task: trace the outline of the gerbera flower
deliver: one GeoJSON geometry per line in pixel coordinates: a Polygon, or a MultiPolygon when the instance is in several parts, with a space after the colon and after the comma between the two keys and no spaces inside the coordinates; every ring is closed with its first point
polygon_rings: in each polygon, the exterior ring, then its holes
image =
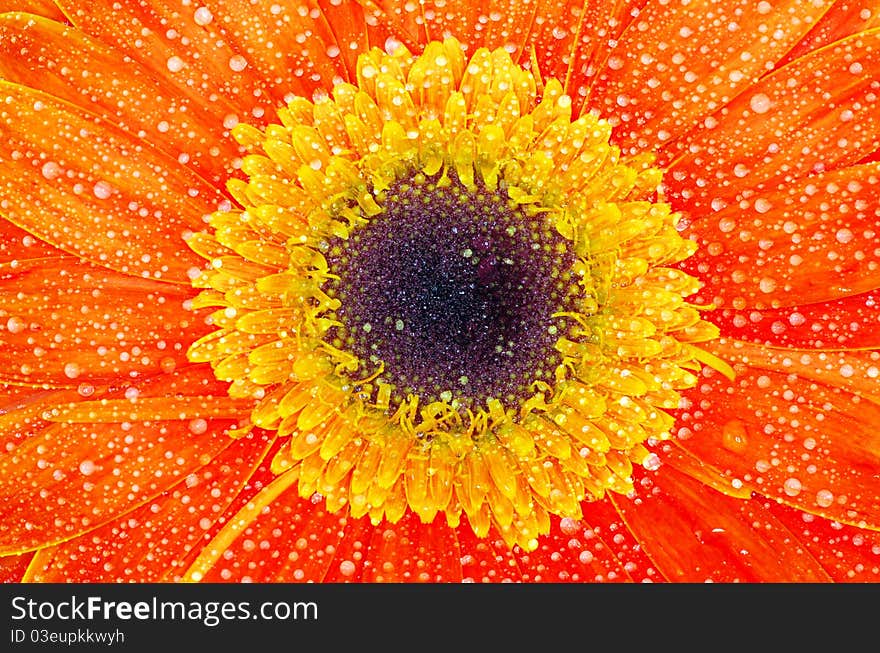
{"type": "Polygon", "coordinates": [[[790,581],[875,580],[880,570],[878,247],[880,37],[877,8],[833,1],[410,3],[337,1],[285,3],[35,2],[0,16],[0,141],[2,432],[0,562],[6,580],[51,581],[505,581],[790,581]]]}

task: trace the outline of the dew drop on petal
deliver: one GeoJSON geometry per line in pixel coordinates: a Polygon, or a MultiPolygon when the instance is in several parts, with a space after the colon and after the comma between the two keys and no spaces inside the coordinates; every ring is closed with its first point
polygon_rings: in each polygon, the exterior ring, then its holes
{"type": "Polygon", "coordinates": [[[6,327],[9,332],[14,334],[22,332],[26,327],[26,323],[20,319],[15,317],[12,317],[7,320],[6,327]]]}
{"type": "Polygon", "coordinates": [[[722,446],[732,452],[739,453],[745,450],[748,445],[748,438],[745,424],[739,420],[731,420],[724,424],[722,428],[722,446]]]}
{"type": "Polygon", "coordinates": [[[768,277],[763,277],[759,282],[759,287],[762,292],[768,294],[772,293],[776,290],[777,286],[777,282],[773,279],[768,277]]]}
{"type": "Polygon", "coordinates": [[[112,187],[105,181],[100,181],[95,184],[93,188],[93,192],[96,197],[100,199],[106,199],[110,197],[112,193],[112,187]]]}
{"type": "Polygon", "coordinates": [[[564,518],[560,520],[560,529],[564,534],[569,535],[574,535],[578,533],[580,529],[576,520],[571,518],[564,518]]]}
{"type": "Polygon", "coordinates": [[[197,25],[203,26],[211,23],[213,19],[213,15],[210,10],[206,7],[202,6],[197,9],[194,14],[194,19],[197,25]]]}
{"type": "Polygon", "coordinates": [[[758,93],[751,97],[750,102],[750,107],[755,113],[762,114],[766,113],[771,107],[771,100],[766,94],[758,93]]]}
{"type": "Polygon", "coordinates": [[[798,479],[794,478],[789,478],[785,480],[783,485],[783,489],[786,495],[793,497],[799,495],[802,489],[802,484],[798,479]]]}
{"type": "Polygon", "coordinates": [[[172,56],[167,60],[166,65],[169,71],[173,73],[178,72],[183,69],[184,65],[183,61],[180,57],[176,56],[172,56]]]}
{"type": "Polygon", "coordinates": [[[64,373],[68,378],[73,379],[77,378],[80,374],[81,370],[79,365],[75,363],[67,363],[64,368],[64,373]]]}
{"type": "Polygon", "coordinates": [[[79,468],[79,472],[86,476],[91,475],[95,470],[95,466],[92,460],[85,460],[80,463],[79,468]]]}
{"type": "Polygon", "coordinates": [[[345,577],[349,577],[353,576],[356,570],[356,566],[351,560],[345,560],[340,563],[339,568],[340,573],[345,577]]]}
{"type": "Polygon", "coordinates": [[[44,178],[48,180],[51,180],[57,177],[61,174],[61,169],[59,165],[54,162],[50,161],[43,164],[41,168],[41,172],[44,178]]]}
{"type": "Polygon", "coordinates": [[[233,55],[229,60],[228,64],[231,70],[236,72],[240,72],[244,70],[247,66],[247,61],[243,56],[239,55],[233,55]]]}
{"type": "Polygon", "coordinates": [[[772,208],[772,204],[767,200],[763,198],[759,198],[755,201],[754,206],[755,210],[759,213],[766,213],[772,208]]]}
{"type": "Polygon", "coordinates": [[[83,397],[88,397],[95,393],[95,388],[92,384],[86,383],[81,383],[77,389],[78,394],[83,397]]]}
{"type": "Polygon", "coordinates": [[[207,421],[201,418],[197,418],[190,421],[188,425],[189,430],[194,434],[202,434],[206,432],[208,427],[207,421]]]}
{"type": "Polygon", "coordinates": [[[823,507],[827,507],[831,506],[834,500],[834,496],[832,492],[826,489],[818,491],[816,495],[816,502],[818,506],[823,507]]]}

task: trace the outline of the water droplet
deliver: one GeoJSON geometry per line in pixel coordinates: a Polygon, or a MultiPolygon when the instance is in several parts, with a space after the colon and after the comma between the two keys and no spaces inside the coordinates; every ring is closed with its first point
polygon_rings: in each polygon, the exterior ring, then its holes
{"type": "Polygon", "coordinates": [[[789,478],[785,480],[783,485],[783,489],[786,495],[793,497],[799,495],[802,489],[802,484],[798,479],[794,478],[789,478]]]}
{"type": "Polygon", "coordinates": [[[95,466],[92,460],[83,460],[79,466],[79,470],[83,475],[88,476],[92,474],[95,470],[95,466]]]}
{"type": "Polygon", "coordinates": [[[6,327],[9,332],[14,334],[22,332],[26,327],[26,323],[22,320],[16,317],[12,317],[7,320],[6,327]]]}
{"type": "Polygon", "coordinates": [[[59,165],[54,162],[51,161],[44,163],[41,169],[41,173],[47,180],[51,180],[57,177],[61,174],[61,169],[59,165]]]}
{"type": "Polygon", "coordinates": [[[755,113],[762,114],[766,113],[771,107],[771,100],[766,94],[758,93],[751,97],[750,102],[750,107],[755,113]]]}
{"type": "Polygon", "coordinates": [[[579,524],[577,520],[570,518],[564,518],[560,520],[560,528],[563,533],[567,535],[572,536],[578,534],[580,530],[579,524]]]}
{"type": "Polygon", "coordinates": [[[767,200],[763,198],[758,198],[754,203],[754,207],[757,212],[762,214],[768,212],[772,208],[772,204],[767,200]]]}
{"type": "Polygon", "coordinates": [[[80,396],[87,397],[91,396],[95,392],[95,388],[92,384],[86,383],[82,383],[78,386],[77,391],[80,396]]]}
{"type": "Polygon", "coordinates": [[[206,7],[202,6],[197,9],[194,14],[194,20],[197,25],[203,26],[208,24],[212,22],[213,16],[210,10],[206,7]]]}
{"type": "Polygon", "coordinates": [[[356,566],[353,562],[348,560],[345,560],[340,563],[339,568],[341,574],[346,577],[352,577],[356,571],[356,566]]]}
{"type": "Polygon", "coordinates": [[[774,279],[767,277],[763,277],[759,282],[759,289],[764,293],[769,294],[775,291],[777,287],[777,283],[774,279]]]}
{"type": "Polygon", "coordinates": [[[180,57],[176,56],[172,56],[167,60],[166,65],[169,71],[173,73],[179,72],[184,66],[184,61],[180,57]]]}
{"type": "Polygon", "coordinates": [[[239,55],[233,55],[229,60],[228,64],[231,70],[236,72],[240,72],[244,70],[247,66],[247,61],[243,56],[239,55]]]}
{"type": "Polygon", "coordinates": [[[824,489],[818,491],[816,495],[816,503],[821,507],[828,507],[833,504],[834,498],[833,493],[828,490],[824,489]]]}
{"type": "Polygon", "coordinates": [[[93,192],[96,197],[100,199],[106,199],[110,197],[113,190],[109,183],[105,181],[100,181],[95,184],[93,188],[93,192]]]}
{"type": "Polygon", "coordinates": [[[196,435],[205,433],[207,431],[208,425],[207,421],[201,418],[197,418],[190,421],[188,427],[191,433],[196,434],[196,435]]]}
{"type": "Polygon", "coordinates": [[[730,451],[737,453],[743,452],[748,447],[748,437],[746,428],[744,422],[737,420],[732,420],[723,425],[722,430],[722,446],[730,451]]]}

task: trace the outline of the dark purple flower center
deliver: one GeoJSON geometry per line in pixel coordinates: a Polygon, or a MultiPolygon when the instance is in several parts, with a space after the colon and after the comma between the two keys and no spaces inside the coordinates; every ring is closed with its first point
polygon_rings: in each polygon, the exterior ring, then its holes
{"type": "Polygon", "coordinates": [[[394,183],[379,201],[384,211],[350,233],[348,240],[334,239],[328,250],[329,270],[340,278],[327,283],[327,292],[342,302],[335,316],[344,326],[332,333],[337,345],[356,355],[361,362],[360,379],[372,375],[385,363],[379,379],[391,385],[397,398],[417,393],[423,403],[455,396],[465,408],[495,398],[508,402],[528,395],[533,381],[551,378],[560,358],[553,345],[566,328],[566,320],[553,314],[571,309],[575,287],[570,271],[573,260],[565,241],[539,212],[532,216],[512,202],[504,189],[489,190],[479,185],[471,191],[452,174],[443,179],[418,173],[394,183]]]}

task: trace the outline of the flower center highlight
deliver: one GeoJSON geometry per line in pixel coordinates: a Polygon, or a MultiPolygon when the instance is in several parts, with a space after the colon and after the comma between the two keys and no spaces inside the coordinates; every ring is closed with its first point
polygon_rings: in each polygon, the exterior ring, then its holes
{"type": "Polygon", "coordinates": [[[648,447],[669,435],[681,390],[695,385],[701,364],[730,369],[695,345],[718,334],[684,298],[700,288],[696,280],[672,266],[695,250],[675,229],[678,218],[657,194],[661,175],[647,155],[625,159],[609,141],[610,125],[588,113],[575,118],[561,84],[515,64],[504,50],[478,50],[466,61],[460,43],[451,40],[429,43],[419,57],[400,47],[391,54],[374,49],[358,59],[357,84],[340,84],[312,101],[294,97],[265,130],[239,124],[232,133],[247,152],[241,167],[248,180],[231,180],[228,188],[240,207],[212,214],[209,231],[191,235],[187,244],[209,262],[193,284],[202,290],[194,305],[212,306],[215,331],[190,346],[189,360],[210,363],[233,399],[253,401],[246,429],[260,427],[289,440],[272,462],[272,470],[295,480],[302,497],[323,497],[329,510],[395,522],[410,508],[428,523],[441,514],[455,527],[463,516],[480,537],[494,529],[509,544],[531,549],[550,527],[550,516],[580,518],[585,505],[608,492],[632,492],[632,466],[653,460],[648,447]]]}

